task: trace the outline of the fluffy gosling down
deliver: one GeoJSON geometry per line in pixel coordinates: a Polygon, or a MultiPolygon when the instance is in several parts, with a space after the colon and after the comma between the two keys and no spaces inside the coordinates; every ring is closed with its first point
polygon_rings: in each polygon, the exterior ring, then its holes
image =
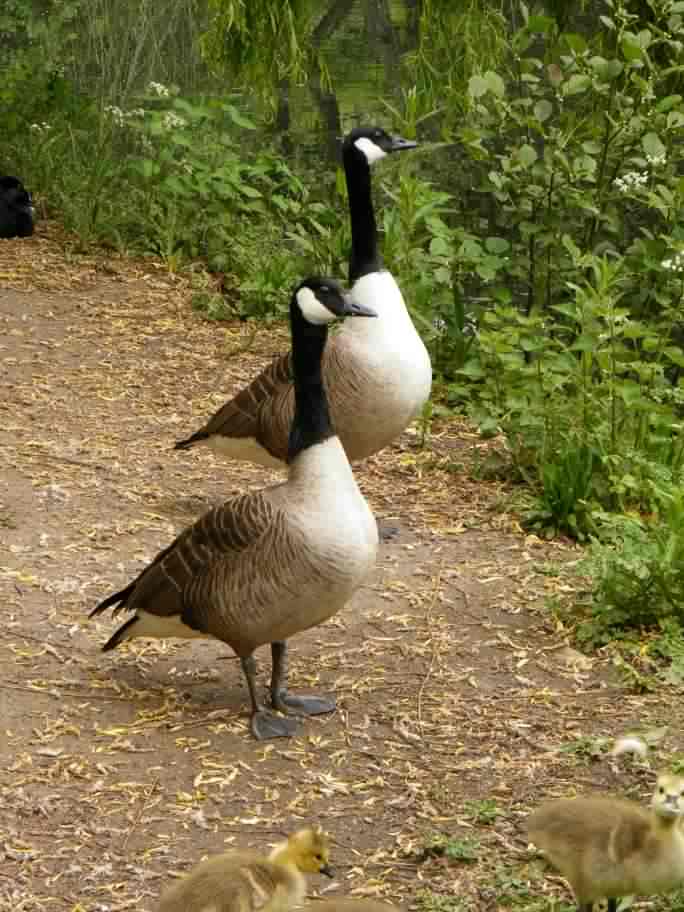
{"type": "Polygon", "coordinates": [[[331,898],[313,902],[308,905],[308,912],[401,912],[397,907],[389,903],[378,900],[368,899],[356,899],[355,898],[331,898]]]}
{"type": "Polygon", "coordinates": [[[650,810],[634,802],[606,797],[590,797],[552,801],[542,806],[532,814],[527,823],[528,837],[571,884],[580,912],[592,912],[595,902],[608,899],[608,912],[616,912],[619,898],[633,895],[652,895],[668,892],[684,881],[684,835],[681,824],[684,811],[684,777],[664,774],[658,778],[650,810]]]}
{"type": "Polygon", "coordinates": [[[295,288],[290,306],[295,394],[295,413],[289,437],[288,476],[284,483],[235,497],[205,514],[164,549],[132,582],[97,605],[90,616],[112,607],[115,615],[123,609],[131,615],[103,646],[106,651],[133,637],[214,637],[228,644],[240,658],[252,705],[251,729],[256,739],[293,735],[300,726],[296,719],[276,716],[259,705],[256,691],[254,650],[270,643],[272,657],[271,704],[278,712],[313,715],[334,711],[335,702],[323,697],[289,695],[287,688],[287,640],[294,634],[320,624],[338,612],[365,581],[375,564],[378,541],[377,524],[356,482],[348,460],[331,423],[320,367],[330,323],[339,316],[372,317],[375,311],[351,299],[333,279],[312,277],[295,288]]]}
{"type": "Polygon", "coordinates": [[[195,867],[186,877],[166,891],[161,898],[157,912],[267,912],[286,912],[302,903],[306,890],[305,874],[318,872],[333,877],[329,862],[329,843],[325,834],[318,828],[305,828],[294,833],[285,841],[274,848],[268,857],[253,851],[233,851],[209,858],[195,867]]]}

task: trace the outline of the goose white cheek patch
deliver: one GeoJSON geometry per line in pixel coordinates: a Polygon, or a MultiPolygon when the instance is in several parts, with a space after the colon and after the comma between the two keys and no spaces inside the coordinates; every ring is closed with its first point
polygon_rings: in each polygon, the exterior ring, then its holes
{"type": "Polygon", "coordinates": [[[364,154],[370,166],[377,161],[385,157],[387,154],[382,148],[374,143],[368,137],[363,137],[356,140],[354,144],[356,148],[364,154]]]}
{"type": "Polygon", "coordinates": [[[319,325],[329,323],[335,320],[335,315],[322,304],[311,289],[304,287],[299,290],[296,295],[297,303],[305,319],[312,324],[319,325]]]}

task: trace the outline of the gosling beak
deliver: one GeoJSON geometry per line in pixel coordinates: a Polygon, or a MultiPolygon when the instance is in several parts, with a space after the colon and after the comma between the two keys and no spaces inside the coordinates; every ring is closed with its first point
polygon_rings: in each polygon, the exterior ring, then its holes
{"type": "Polygon", "coordinates": [[[377,312],[371,308],[356,301],[348,293],[345,297],[345,305],[344,316],[377,317],[377,312]]]}
{"type": "Polygon", "coordinates": [[[320,868],[320,873],[330,878],[334,878],[334,873],[332,869],[329,864],[326,864],[320,868]]]}
{"type": "Polygon", "coordinates": [[[409,140],[397,135],[391,137],[391,148],[387,151],[396,152],[416,148],[419,144],[415,141],[409,140]]]}

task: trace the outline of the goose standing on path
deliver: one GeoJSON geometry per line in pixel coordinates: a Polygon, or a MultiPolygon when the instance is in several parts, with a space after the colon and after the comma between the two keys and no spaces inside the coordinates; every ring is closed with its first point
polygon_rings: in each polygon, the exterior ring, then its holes
{"type": "MultiPolygon", "coordinates": [[[[432,377],[430,358],[413,324],[393,274],[383,268],[378,248],[376,224],[371,192],[371,166],[390,153],[414,148],[417,144],[374,127],[352,129],[343,142],[343,159],[348,191],[352,242],[349,272],[352,300],[377,312],[378,320],[346,323],[326,347],[322,373],[329,399],[333,424],[350,461],[362,459],[385,447],[418,416],[430,393],[432,377]]],[[[288,433],[296,403],[292,383],[292,357],[289,353],[276,358],[255,380],[219,409],[200,430],[174,445],[178,450],[205,443],[226,457],[250,461],[271,467],[283,465],[288,453],[288,433]]]]}
{"type": "Polygon", "coordinates": [[[277,711],[310,715],[334,711],[334,700],[290,695],[287,691],[287,638],[324,621],[341,609],[375,565],[378,539],[376,521],[356,483],[348,460],[332,425],[321,370],[329,323],[339,316],[372,317],[375,311],[361,302],[352,300],[332,278],[310,278],[300,284],[292,295],[290,309],[295,397],[295,411],[289,438],[287,480],[279,485],[238,496],[211,510],[183,532],[125,588],[103,600],[91,613],[91,617],[111,607],[133,613],[102,647],[106,651],[133,637],[214,637],[228,644],[239,655],[248,686],[252,708],[251,729],[257,739],[292,735],[300,725],[296,720],[277,716],[261,707],[256,694],[254,650],[270,642],[272,655],[271,704],[277,711]]]}

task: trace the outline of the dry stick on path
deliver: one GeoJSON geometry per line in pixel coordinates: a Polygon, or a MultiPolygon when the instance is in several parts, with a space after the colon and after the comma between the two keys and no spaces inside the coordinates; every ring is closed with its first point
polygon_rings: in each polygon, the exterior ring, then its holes
{"type": "Polygon", "coordinates": [[[121,850],[122,854],[126,851],[127,845],[131,836],[139,824],[145,811],[156,792],[159,784],[159,779],[155,778],[144,797],[139,809],[132,822],[122,844],[121,850]]]}
{"type": "MultiPolygon", "coordinates": [[[[417,717],[419,726],[423,728],[422,711],[422,700],[424,691],[432,673],[437,656],[437,647],[433,637],[432,642],[432,652],[429,666],[419,689],[417,703],[417,717]]],[[[432,620],[432,612],[435,606],[440,591],[441,577],[443,569],[443,563],[440,564],[433,582],[433,587],[426,614],[426,622],[429,630],[430,629],[432,620]]]]}

